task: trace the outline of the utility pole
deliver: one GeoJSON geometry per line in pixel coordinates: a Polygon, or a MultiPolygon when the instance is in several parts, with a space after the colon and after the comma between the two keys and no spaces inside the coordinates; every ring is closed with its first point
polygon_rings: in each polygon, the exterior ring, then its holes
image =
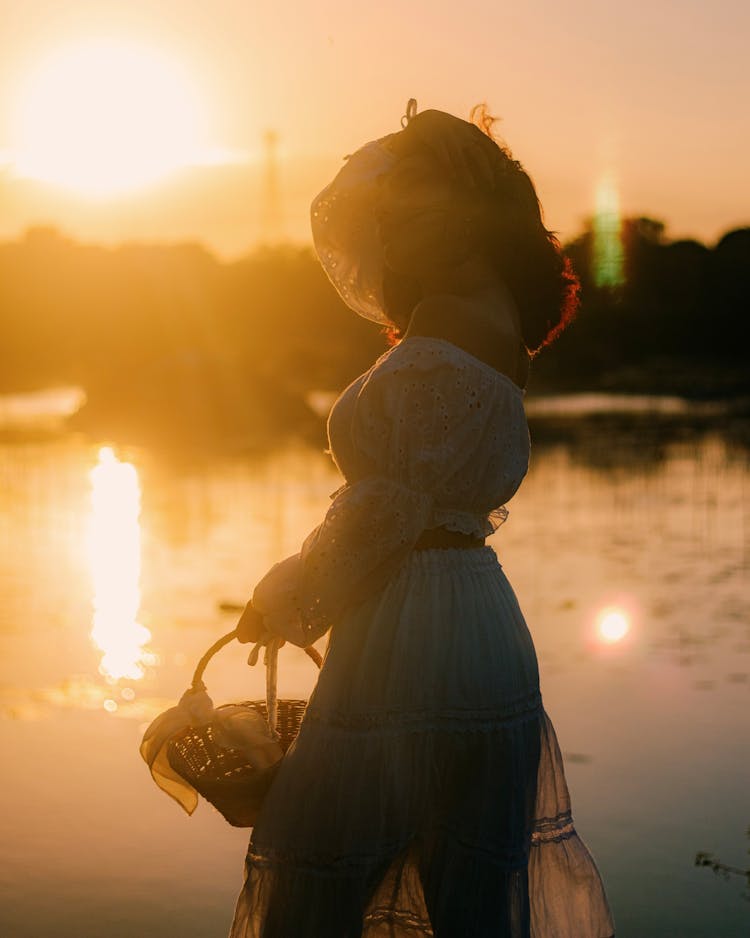
{"type": "Polygon", "coordinates": [[[275,130],[269,129],[263,135],[265,162],[263,185],[261,200],[261,224],[260,239],[263,244],[270,244],[277,243],[283,239],[283,232],[277,151],[278,135],[275,130]]]}

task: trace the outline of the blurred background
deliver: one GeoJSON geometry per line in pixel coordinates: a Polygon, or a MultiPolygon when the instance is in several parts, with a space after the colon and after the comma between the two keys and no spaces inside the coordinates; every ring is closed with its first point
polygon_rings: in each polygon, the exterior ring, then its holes
{"type": "MultiPolygon", "coordinates": [[[[399,129],[408,97],[463,117],[480,101],[502,119],[496,128],[537,184],[548,227],[558,232],[583,283],[578,321],[533,363],[526,402],[532,438],[531,470],[492,543],[515,588],[538,648],[546,706],[564,747],[578,828],[601,865],[621,938],[738,936],[749,928],[750,500],[750,188],[747,183],[750,11],[736,0],[607,6],[582,0],[509,6],[477,0],[452,5],[382,3],[372,10],[334,0],[280,6],[253,2],[0,0],[0,615],[0,736],[6,758],[0,824],[0,933],[16,938],[52,933],[65,938],[226,935],[241,882],[248,831],[232,829],[204,802],[190,819],[154,785],[137,751],[145,726],[184,692],[201,652],[232,625],[257,580],[316,526],[341,480],[326,450],[325,419],[335,396],[388,347],[380,329],[346,309],[320,268],[309,240],[309,203],[360,144],[399,129]]],[[[262,675],[245,666],[246,649],[231,645],[210,664],[206,683],[217,703],[263,695],[262,675]]],[[[306,697],[315,683],[314,667],[288,645],[280,659],[281,692],[306,697]]]]}

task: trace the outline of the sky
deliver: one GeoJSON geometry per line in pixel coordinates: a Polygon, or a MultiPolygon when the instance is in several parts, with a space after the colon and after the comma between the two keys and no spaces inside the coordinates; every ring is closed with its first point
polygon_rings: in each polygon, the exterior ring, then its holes
{"type": "MultiPolygon", "coordinates": [[[[712,243],[729,228],[750,224],[750,186],[747,175],[750,134],[749,4],[743,1],[633,0],[626,4],[573,0],[563,3],[464,0],[459,4],[382,0],[378,5],[336,0],[298,0],[294,3],[213,0],[0,0],[0,238],[16,237],[28,224],[56,224],[72,235],[89,240],[200,240],[224,257],[240,256],[262,233],[266,181],[262,135],[271,128],[278,134],[276,236],[309,240],[309,202],[342,165],[344,156],[365,142],[398,129],[408,98],[416,97],[420,111],[433,106],[467,118],[472,105],[484,101],[501,120],[496,129],[536,182],[548,227],[572,238],[594,210],[597,188],[605,177],[615,186],[622,215],[648,215],[665,221],[670,238],[693,237],[712,243]],[[134,80],[131,91],[141,122],[121,103],[140,146],[135,162],[151,140],[170,158],[182,152],[185,163],[156,181],[127,192],[86,193],[18,169],[34,99],[29,91],[44,62],[72,44],[106,39],[148,49],[152,64],[162,58],[181,76],[171,99],[156,71],[151,90],[134,80]]],[[[37,105],[35,139],[49,169],[65,159],[79,167],[79,177],[91,176],[82,144],[100,168],[111,156],[99,141],[114,133],[111,117],[75,114],[75,101],[106,78],[107,63],[90,71],[81,90],[56,78],[60,101],[37,105]]],[[[133,58],[132,74],[151,74],[133,58]]]]}

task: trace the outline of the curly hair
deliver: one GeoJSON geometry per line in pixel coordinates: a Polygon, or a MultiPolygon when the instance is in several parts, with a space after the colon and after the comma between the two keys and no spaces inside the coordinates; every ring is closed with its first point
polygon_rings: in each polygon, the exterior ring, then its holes
{"type": "MultiPolygon", "coordinates": [[[[471,144],[480,146],[491,170],[491,185],[478,193],[483,208],[472,234],[472,244],[495,268],[498,274],[507,285],[519,309],[523,342],[533,358],[542,348],[551,344],[574,318],[578,307],[579,281],[555,234],[544,226],[541,206],[530,177],[505,144],[495,139],[491,129],[498,119],[490,115],[484,102],[471,109],[468,133],[471,144]]],[[[420,296],[419,283],[410,276],[387,270],[384,275],[383,290],[387,310],[396,318],[407,321],[420,296]]],[[[404,155],[424,149],[424,140],[409,134],[410,124],[399,135],[399,153],[404,155]]],[[[399,341],[404,332],[394,325],[385,330],[391,344],[399,341]]]]}

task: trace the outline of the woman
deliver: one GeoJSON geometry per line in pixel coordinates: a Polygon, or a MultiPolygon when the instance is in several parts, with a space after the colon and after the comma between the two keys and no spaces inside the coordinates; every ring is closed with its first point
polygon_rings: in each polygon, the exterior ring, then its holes
{"type": "Polygon", "coordinates": [[[576,281],[542,220],[534,188],[524,170],[490,135],[491,118],[479,112],[484,129],[439,111],[418,113],[410,100],[403,130],[360,148],[312,205],[313,236],[320,260],[343,299],[357,313],[388,326],[394,345],[340,395],[327,421],[331,454],[346,481],[299,553],[274,566],[259,584],[239,624],[241,639],[309,644],[331,627],[326,659],[296,741],[282,762],[251,839],[230,938],[338,938],[433,935],[442,938],[607,938],[615,932],[597,868],[573,826],[559,747],[542,705],[534,646],[515,596],[494,551],[483,542],[507,517],[506,507],[528,469],[529,435],[523,407],[528,361],[564,327],[575,309],[576,281]]]}

